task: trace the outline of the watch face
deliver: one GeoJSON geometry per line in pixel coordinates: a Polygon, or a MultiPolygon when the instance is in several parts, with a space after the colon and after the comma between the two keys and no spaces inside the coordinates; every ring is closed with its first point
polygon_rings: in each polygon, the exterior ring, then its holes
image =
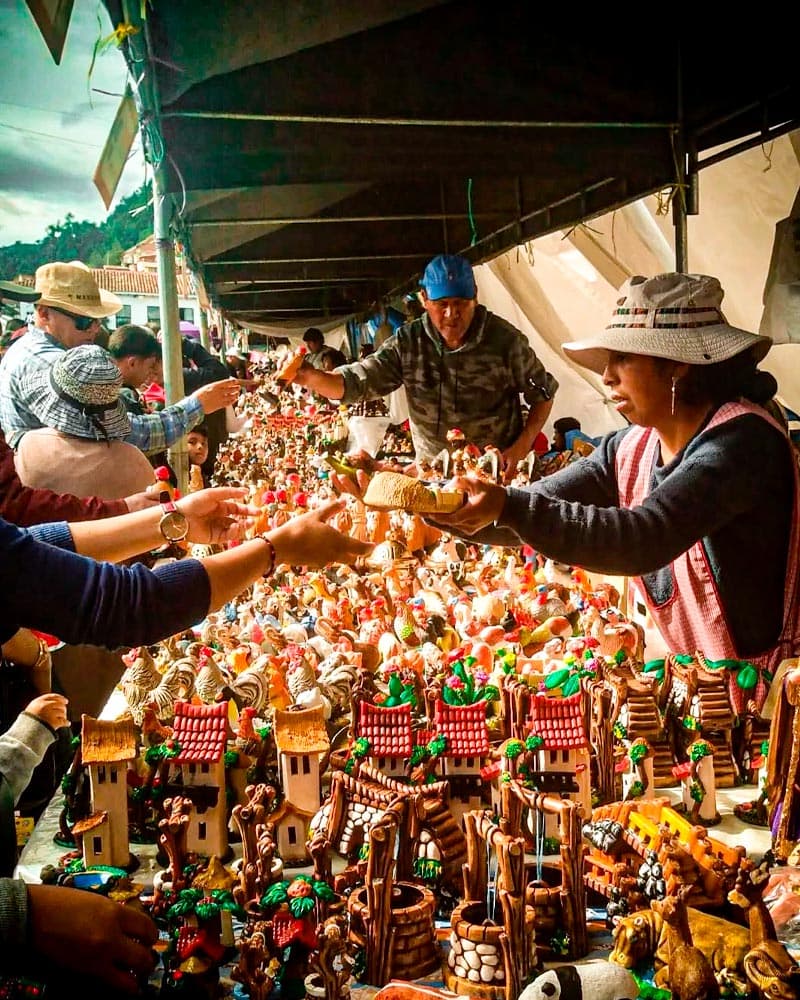
{"type": "Polygon", "coordinates": [[[185,538],[188,532],[188,522],[186,516],[178,510],[174,510],[164,514],[159,523],[160,530],[165,539],[170,542],[181,541],[185,538]]]}

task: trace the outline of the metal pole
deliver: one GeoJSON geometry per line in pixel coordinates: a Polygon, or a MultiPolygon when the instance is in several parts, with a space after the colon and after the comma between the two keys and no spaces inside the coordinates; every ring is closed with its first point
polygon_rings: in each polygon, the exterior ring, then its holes
{"type": "Polygon", "coordinates": [[[675,230],[675,267],[677,272],[688,273],[688,237],[686,187],[687,178],[686,161],[685,123],[684,115],[682,67],[682,52],[679,43],[677,49],[676,74],[676,98],[678,127],[673,130],[672,137],[676,169],[675,190],[672,201],[673,219],[675,230]]]}
{"type": "MultiPolygon", "coordinates": [[[[173,198],[167,194],[166,165],[163,153],[163,138],[160,133],[160,100],[150,52],[148,22],[142,19],[140,6],[132,0],[123,0],[123,11],[126,21],[140,29],[126,38],[126,54],[130,75],[138,81],[135,89],[140,128],[145,155],[153,170],[152,186],[154,210],[154,230],[159,288],[162,355],[166,401],[168,406],[184,397],[184,392],[177,281],[174,246],[171,230],[173,198]]],[[[182,493],[188,491],[189,471],[185,439],[182,439],[169,449],[169,458],[182,493]]]]}
{"type": "Polygon", "coordinates": [[[210,350],[210,339],[207,316],[205,310],[200,306],[198,301],[199,320],[200,338],[202,346],[207,350],[210,350]]]}
{"type": "MultiPolygon", "coordinates": [[[[160,192],[160,170],[153,174],[154,225],[159,285],[162,355],[166,404],[171,405],[184,397],[184,387],[178,298],[174,243],[169,232],[171,198],[160,192]]],[[[188,491],[189,473],[188,454],[183,436],[169,448],[169,460],[178,480],[178,487],[183,494],[188,491]]]]}

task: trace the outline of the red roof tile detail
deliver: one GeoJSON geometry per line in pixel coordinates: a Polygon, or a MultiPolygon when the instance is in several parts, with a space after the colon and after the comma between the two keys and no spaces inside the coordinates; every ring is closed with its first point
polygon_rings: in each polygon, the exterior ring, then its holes
{"type": "MultiPolygon", "coordinates": [[[[107,266],[90,269],[95,280],[100,288],[119,294],[138,294],[157,297],[159,293],[158,276],[157,272],[132,270],[124,267],[107,266]]],[[[187,275],[183,273],[176,273],[178,297],[192,297],[194,293],[191,288],[187,275]]],[[[23,285],[34,287],[34,275],[19,275],[18,282],[23,285]]]]}
{"type": "Polygon", "coordinates": [[[411,704],[389,707],[377,706],[365,701],[360,701],[356,737],[369,739],[369,756],[387,758],[407,758],[411,756],[413,745],[411,721],[411,704]]]}
{"type": "Polygon", "coordinates": [[[559,698],[538,694],[532,697],[529,716],[530,732],[543,737],[545,750],[574,750],[587,748],[589,744],[583,720],[582,701],[582,694],[579,692],[566,698],[559,698]]]}
{"type": "Polygon", "coordinates": [[[174,759],[174,763],[216,763],[221,759],[226,747],[228,724],[228,701],[210,705],[197,705],[181,701],[175,704],[175,716],[173,722],[173,737],[180,746],[180,751],[174,759]]]}
{"type": "Polygon", "coordinates": [[[490,747],[486,715],[487,703],[483,700],[470,705],[450,705],[437,699],[434,717],[434,727],[438,736],[444,736],[448,742],[445,756],[452,758],[483,756],[488,755],[490,747]]]}

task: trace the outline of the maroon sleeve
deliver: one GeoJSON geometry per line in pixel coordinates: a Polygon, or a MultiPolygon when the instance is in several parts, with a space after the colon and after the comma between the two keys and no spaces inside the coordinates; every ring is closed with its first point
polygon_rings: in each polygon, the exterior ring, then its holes
{"type": "Polygon", "coordinates": [[[46,522],[59,521],[82,521],[113,516],[128,513],[128,508],[124,500],[102,500],[98,498],[79,498],[69,494],[60,494],[47,489],[25,487],[16,474],[13,451],[6,443],[4,437],[0,433],[0,517],[10,522],[23,527],[46,522]]]}

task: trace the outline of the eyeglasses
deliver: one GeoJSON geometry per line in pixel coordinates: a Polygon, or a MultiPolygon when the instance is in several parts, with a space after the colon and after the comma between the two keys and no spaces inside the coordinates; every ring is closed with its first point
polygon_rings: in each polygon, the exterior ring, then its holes
{"type": "Polygon", "coordinates": [[[85,332],[92,326],[100,322],[97,318],[73,314],[64,310],[52,306],[48,308],[52,311],[67,317],[71,320],[78,331],[85,332]]]}

